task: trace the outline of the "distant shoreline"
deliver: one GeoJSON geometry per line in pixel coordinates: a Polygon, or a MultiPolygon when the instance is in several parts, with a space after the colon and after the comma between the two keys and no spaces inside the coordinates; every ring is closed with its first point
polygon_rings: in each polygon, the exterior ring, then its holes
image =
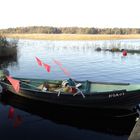
{"type": "Polygon", "coordinates": [[[106,34],[93,34],[95,35],[91,34],[93,35],[89,34],[5,34],[6,37],[20,39],[26,39],[41,40],[113,40],[128,39],[140,39],[140,34],[136,34],[120,35],[116,35],[112,34],[114,35],[110,34],[112,35],[106,34]]]}

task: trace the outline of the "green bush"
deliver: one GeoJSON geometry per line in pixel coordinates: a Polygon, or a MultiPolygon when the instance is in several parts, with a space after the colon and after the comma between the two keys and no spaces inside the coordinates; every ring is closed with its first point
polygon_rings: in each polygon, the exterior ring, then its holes
{"type": "Polygon", "coordinates": [[[17,55],[17,46],[18,40],[12,40],[8,41],[6,37],[2,35],[0,35],[0,58],[8,57],[12,57],[16,55],[17,55]]]}
{"type": "Polygon", "coordinates": [[[0,47],[7,47],[9,44],[5,36],[0,35],[0,47]]]}

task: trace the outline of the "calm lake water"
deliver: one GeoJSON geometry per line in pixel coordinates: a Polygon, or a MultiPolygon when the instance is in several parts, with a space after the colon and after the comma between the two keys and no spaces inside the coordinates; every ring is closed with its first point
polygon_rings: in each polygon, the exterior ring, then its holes
{"type": "MultiPolygon", "coordinates": [[[[18,49],[18,58],[17,63],[9,63],[8,69],[11,75],[16,77],[56,79],[66,79],[68,78],[59,68],[55,63],[54,65],[53,59],[60,61],[63,65],[70,73],[72,78],[79,80],[86,80],[108,82],[119,82],[140,83],[140,54],[132,54],[128,53],[127,57],[123,57],[121,52],[114,52],[116,53],[102,51],[100,52],[95,51],[95,48],[100,47],[104,49],[115,47],[119,47],[121,49],[125,48],[138,50],[140,47],[140,40],[126,40],[104,41],[49,41],[27,40],[19,40],[18,49]],[[38,66],[35,57],[39,58],[45,63],[51,65],[51,72],[49,73],[43,68],[38,66]]],[[[12,138],[16,140],[19,139],[62,139],[75,140],[79,139],[84,140],[89,140],[93,139],[102,140],[127,140],[132,128],[134,124],[134,119],[125,122],[121,120],[117,119],[110,120],[106,118],[95,119],[88,122],[87,123],[88,117],[82,120],[77,118],[74,123],[72,119],[61,120],[59,119],[61,115],[58,113],[51,112],[44,109],[46,114],[44,116],[44,112],[40,112],[36,109],[32,110],[26,109],[30,106],[26,106],[25,102],[16,100],[16,104],[11,100],[6,102],[0,101],[0,135],[3,140],[12,138]],[[9,112],[13,112],[13,113],[9,118],[9,112]],[[109,125],[110,122],[113,125],[109,125]],[[77,124],[78,120],[80,122],[77,124]]]]}

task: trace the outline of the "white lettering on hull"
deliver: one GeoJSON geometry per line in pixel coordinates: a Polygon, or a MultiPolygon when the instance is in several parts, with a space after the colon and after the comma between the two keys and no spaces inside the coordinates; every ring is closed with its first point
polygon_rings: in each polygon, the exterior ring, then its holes
{"type": "Polygon", "coordinates": [[[113,93],[109,94],[109,98],[113,98],[123,96],[126,94],[123,92],[120,93],[113,93]]]}

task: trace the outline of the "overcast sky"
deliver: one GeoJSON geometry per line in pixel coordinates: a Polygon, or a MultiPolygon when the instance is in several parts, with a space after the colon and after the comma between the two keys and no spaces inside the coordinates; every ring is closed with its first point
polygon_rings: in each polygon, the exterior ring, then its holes
{"type": "Polygon", "coordinates": [[[43,26],[66,27],[75,26],[84,27],[97,27],[101,28],[110,27],[123,27],[140,28],[140,0],[0,0],[0,28],[18,27],[25,26],[43,26]]]}

